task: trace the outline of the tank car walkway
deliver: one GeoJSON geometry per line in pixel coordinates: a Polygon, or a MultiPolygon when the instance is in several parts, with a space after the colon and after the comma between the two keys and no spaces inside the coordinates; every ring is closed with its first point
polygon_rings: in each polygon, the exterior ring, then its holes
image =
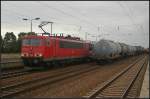
{"type": "Polygon", "coordinates": [[[148,64],[147,69],[145,74],[144,79],[141,90],[140,97],[141,98],[149,98],[149,61],[148,64]]]}

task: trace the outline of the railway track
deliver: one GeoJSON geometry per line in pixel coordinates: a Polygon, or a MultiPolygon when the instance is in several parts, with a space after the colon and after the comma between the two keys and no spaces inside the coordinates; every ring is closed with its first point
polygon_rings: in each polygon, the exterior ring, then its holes
{"type": "Polygon", "coordinates": [[[30,73],[30,71],[33,69],[27,68],[28,69],[23,68],[22,69],[14,70],[16,71],[6,72],[2,73],[1,78],[2,79],[4,79],[12,77],[20,76],[25,74],[30,73]]]}
{"type": "Polygon", "coordinates": [[[21,58],[20,57],[16,58],[12,57],[14,58],[6,58],[2,57],[1,60],[2,61],[8,61],[17,60],[21,60],[21,58]]]}
{"type": "Polygon", "coordinates": [[[1,68],[2,70],[6,70],[13,69],[20,68],[24,67],[22,60],[16,60],[12,61],[2,61],[0,62],[1,68]]]}
{"type": "Polygon", "coordinates": [[[72,69],[74,70],[71,69],[71,70],[61,72],[55,75],[52,75],[35,79],[33,80],[23,82],[14,84],[12,85],[6,85],[8,86],[1,87],[2,93],[1,97],[6,98],[10,97],[14,97],[16,95],[20,93],[26,92],[26,91],[35,89],[48,84],[52,84],[57,82],[60,81],[76,76],[77,76],[81,74],[89,72],[98,68],[100,67],[96,66],[91,67],[91,65],[90,65],[86,68],[84,67],[83,69],[83,67],[75,69],[76,70],[72,69]]]}
{"type": "Polygon", "coordinates": [[[21,63],[23,61],[19,60],[15,60],[17,61],[1,61],[0,64],[8,64],[11,63],[9,64],[14,63],[21,63]]]}
{"type": "Polygon", "coordinates": [[[93,90],[90,92],[85,96],[82,97],[87,98],[125,98],[127,97],[130,90],[138,76],[141,71],[144,67],[146,62],[146,57],[147,56],[143,57],[137,60],[122,71],[118,73],[110,79],[107,81],[99,85],[93,90]]]}

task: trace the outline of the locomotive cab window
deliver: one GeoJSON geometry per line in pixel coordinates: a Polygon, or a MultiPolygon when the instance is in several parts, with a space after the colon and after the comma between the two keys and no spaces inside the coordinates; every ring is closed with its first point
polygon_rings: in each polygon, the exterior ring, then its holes
{"type": "Polygon", "coordinates": [[[22,41],[22,45],[33,46],[39,46],[40,45],[40,41],[42,40],[39,39],[25,39],[22,41]]]}
{"type": "Polygon", "coordinates": [[[22,45],[30,45],[30,40],[29,39],[25,39],[22,41],[22,45]]]}

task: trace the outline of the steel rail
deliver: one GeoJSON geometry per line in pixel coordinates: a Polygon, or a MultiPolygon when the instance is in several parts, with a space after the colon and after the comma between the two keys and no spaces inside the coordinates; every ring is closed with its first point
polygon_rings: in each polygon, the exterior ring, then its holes
{"type": "Polygon", "coordinates": [[[15,63],[21,63],[23,61],[19,60],[18,61],[14,61],[2,62],[1,60],[0,64],[4,64],[15,63]]]}
{"type": "Polygon", "coordinates": [[[129,92],[131,87],[132,87],[134,83],[141,71],[143,69],[146,62],[146,59],[142,64],[139,70],[136,75],[129,84],[121,97],[121,98],[125,98],[128,93],[129,92]]]}
{"type": "Polygon", "coordinates": [[[0,78],[2,79],[11,78],[9,77],[14,77],[22,75],[29,73],[32,69],[22,69],[24,70],[19,70],[14,72],[2,73],[2,74],[0,78]]]}
{"type": "Polygon", "coordinates": [[[23,86],[27,85],[28,86],[30,84],[32,85],[34,82],[34,85],[32,86],[30,86],[26,88],[26,87],[23,89],[11,91],[13,90],[8,91],[10,90],[8,89],[13,89],[13,88],[18,86],[18,85],[5,87],[2,87],[2,92],[3,90],[5,94],[2,94],[2,97],[9,97],[19,93],[27,91],[47,84],[52,84],[62,80],[66,80],[65,79],[80,75],[80,74],[84,73],[89,72],[98,68],[99,67],[91,67],[89,68],[85,68],[85,70],[80,69],[78,70],[73,71],[75,72],[71,71],[68,71],[64,73],[58,74],[57,76],[55,75],[48,77],[40,79],[38,79],[28,82],[24,82],[26,83],[20,84],[19,86],[23,86]],[[45,81],[45,82],[43,81],[47,79],[49,81],[45,81]],[[39,82],[41,81],[42,83],[39,82]],[[36,84],[37,82],[37,86],[36,84]],[[71,74],[68,74],[69,73],[71,74]]]}
{"type": "MultiPolygon", "coordinates": [[[[73,72],[75,70],[71,70],[67,71],[68,70],[64,71],[60,71],[60,73],[56,73],[56,75],[52,75],[41,78],[39,78],[32,80],[22,82],[13,84],[11,85],[9,85],[1,87],[2,90],[8,88],[6,89],[11,88],[21,85],[31,83],[33,83],[42,79],[45,80],[43,79],[58,77],[56,76],[60,76],[67,73],[73,72]]],[[[78,70],[82,69],[81,67],[80,69],[76,69],[78,70]]]]}
{"type": "Polygon", "coordinates": [[[120,72],[118,73],[110,79],[102,84],[101,85],[101,86],[97,88],[92,92],[88,93],[88,95],[86,96],[82,96],[85,98],[95,98],[101,91],[107,87],[114,81],[126,72],[133,66],[138,62],[140,61],[138,60],[140,60],[144,57],[140,58],[142,57],[139,58],[131,64],[126,68],[120,72]]]}
{"type": "MultiPolygon", "coordinates": [[[[74,71],[74,69],[69,70],[71,69],[69,68],[65,68],[67,69],[64,69],[60,71],[55,71],[56,75],[52,75],[44,77],[43,78],[43,79],[46,78],[44,79],[49,78],[53,78],[57,76],[62,75],[66,73],[69,73],[74,71]]],[[[1,89],[5,89],[10,87],[11,88],[15,87],[16,86],[28,83],[34,81],[34,80],[30,80],[31,81],[26,81],[22,82],[9,85],[1,87],[1,89]]],[[[36,81],[37,79],[37,81],[42,78],[38,78],[36,79],[35,80],[36,81]]],[[[81,67],[79,70],[84,68],[86,67],[81,67]]],[[[87,66],[87,67],[91,67],[89,66],[91,65],[87,66]]],[[[78,70],[78,67],[77,69],[78,70]]],[[[31,70],[32,70],[32,69],[31,68],[31,70]]],[[[76,70],[76,69],[75,69],[75,70],[76,70]]]]}

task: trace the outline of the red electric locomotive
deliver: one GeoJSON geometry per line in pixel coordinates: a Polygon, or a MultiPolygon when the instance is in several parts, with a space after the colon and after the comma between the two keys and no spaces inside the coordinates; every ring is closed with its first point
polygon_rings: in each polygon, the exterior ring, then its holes
{"type": "Polygon", "coordinates": [[[86,41],[80,40],[79,38],[75,37],[67,36],[65,37],[61,35],[62,36],[45,36],[34,35],[30,36],[27,36],[22,39],[22,43],[21,56],[23,61],[25,65],[32,66],[37,66],[32,64],[45,63],[51,63],[61,61],[72,60],[76,59],[87,58],[91,53],[91,43],[86,41]]]}

